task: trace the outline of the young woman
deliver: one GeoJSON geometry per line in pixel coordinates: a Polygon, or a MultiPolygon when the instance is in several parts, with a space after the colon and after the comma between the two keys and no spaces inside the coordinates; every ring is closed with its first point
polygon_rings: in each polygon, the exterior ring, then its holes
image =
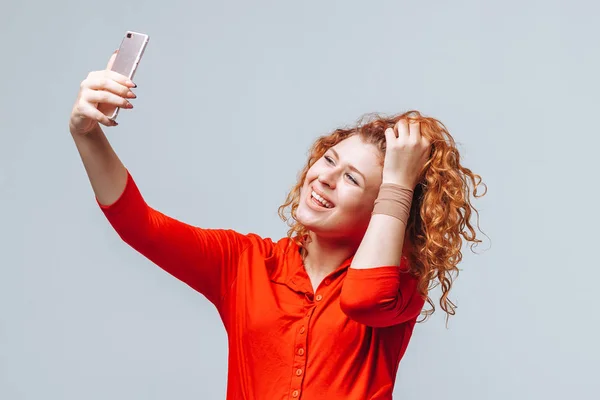
{"type": "Polygon", "coordinates": [[[435,309],[427,291],[437,282],[442,286],[441,308],[450,315],[455,313],[448,296],[461,256],[462,239],[479,243],[471,223],[470,181],[475,198],[482,179],[461,165],[454,141],[442,124],[415,111],[389,118],[373,117],[347,129],[339,129],[317,140],[299,181],[279,210],[281,217],[291,222],[288,236],[277,241],[231,230],[204,229],[180,222],[147,206],[133,179],[110,146],[99,125],[114,126],[101,110],[111,106],[129,108],[135,84],[111,70],[112,57],[106,70],[93,72],[84,80],[70,118],[70,130],[86,170],[100,208],[123,240],[150,260],[201,293],[216,306],[227,332],[229,345],[228,399],[391,399],[397,370],[419,315],[429,316],[435,309]],[[432,308],[422,312],[426,300],[432,308]],[[291,221],[285,214],[289,207],[291,221]]]}

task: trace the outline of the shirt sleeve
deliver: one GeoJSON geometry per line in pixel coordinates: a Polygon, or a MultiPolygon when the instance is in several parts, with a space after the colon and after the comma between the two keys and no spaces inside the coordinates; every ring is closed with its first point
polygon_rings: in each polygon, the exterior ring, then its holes
{"type": "Polygon", "coordinates": [[[237,276],[238,260],[240,255],[250,244],[250,239],[246,236],[231,230],[202,229],[179,221],[151,208],[145,201],[129,172],[125,189],[117,201],[109,205],[102,205],[96,200],[107,219],[123,241],[167,272],[201,293],[219,309],[223,297],[237,276]]]}
{"type": "Polygon", "coordinates": [[[343,284],[340,300],[342,310],[350,318],[360,323],[374,327],[385,327],[395,325],[415,319],[420,313],[426,301],[419,294],[417,288],[417,279],[411,275],[402,271],[399,266],[383,266],[369,269],[357,269],[349,268],[343,284]]]}

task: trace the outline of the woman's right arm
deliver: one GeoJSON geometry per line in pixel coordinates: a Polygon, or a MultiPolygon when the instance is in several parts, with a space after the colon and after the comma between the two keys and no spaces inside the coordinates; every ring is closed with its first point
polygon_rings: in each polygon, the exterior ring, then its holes
{"type": "Polygon", "coordinates": [[[240,254],[248,247],[255,236],[243,235],[231,230],[202,229],[171,218],[152,208],[145,202],[133,179],[110,145],[100,126],[116,126],[102,111],[115,106],[130,108],[127,98],[133,98],[130,88],[136,86],[124,76],[109,70],[116,54],[112,55],[106,70],[93,72],[83,81],[69,121],[69,128],[82,160],[98,203],[111,225],[126,243],[169,273],[202,293],[219,308],[221,300],[235,278],[240,254]]]}
{"type": "Polygon", "coordinates": [[[107,126],[117,126],[116,122],[111,121],[101,110],[113,107],[132,108],[131,103],[127,100],[136,97],[131,90],[135,85],[124,76],[110,70],[116,55],[116,51],[111,57],[105,70],[91,72],[81,84],[78,96],[70,116],[69,125],[70,131],[83,163],[94,192],[100,204],[109,205],[116,201],[124,190],[127,180],[127,170],[112,148],[101,128],[100,124],[107,126]]]}

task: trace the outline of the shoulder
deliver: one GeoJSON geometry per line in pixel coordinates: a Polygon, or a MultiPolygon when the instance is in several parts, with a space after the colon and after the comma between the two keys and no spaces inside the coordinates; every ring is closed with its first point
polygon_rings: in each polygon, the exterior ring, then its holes
{"type": "Polygon", "coordinates": [[[249,234],[247,236],[249,245],[247,247],[246,260],[251,264],[264,266],[271,280],[284,282],[302,266],[302,261],[299,252],[299,246],[292,240],[286,237],[279,239],[275,241],[267,237],[266,238],[256,234],[249,234]]]}
{"type": "Polygon", "coordinates": [[[248,250],[259,253],[266,257],[279,256],[284,256],[290,252],[298,249],[298,246],[293,241],[286,237],[275,240],[269,237],[265,237],[255,233],[248,233],[244,235],[247,245],[248,250]]]}

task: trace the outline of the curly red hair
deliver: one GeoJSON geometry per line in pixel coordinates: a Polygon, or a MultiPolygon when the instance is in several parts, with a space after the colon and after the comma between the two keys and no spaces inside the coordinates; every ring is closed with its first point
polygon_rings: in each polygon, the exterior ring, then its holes
{"type": "Polygon", "coordinates": [[[487,192],[487,187],[482,181],[481,177],[462,165],[456,143],[444,125],[438,120],[423,116],[420,112],[412,110],[404,113],[388,117],[375,114],[368,114],[362,117],[355,126],[337,129],[328,135],[319,137],[310,148],[308,162],[300,173],[298,181],[289,193],[284,204],[278,208],[279,216],[291,226],[287,233],[288,237],[303,249],[304,240],[308,235],[308,230],[297,221],[296,216],[301,189],[309,168],[330,148],[350,136],[357,135],[366,143],[375,145],[380,151],[382,165],[386,148],[385,129],[394,127],[399,120],[404,119],[420,122],[421,134],[432,143],[431,154],[421,173],[421,178],[415,189],[409,219],[407,223],[404,248],[411,273],[418,278],[418,291],[427,301],[431,308],[422,311],[423,321],[435,312],[435,306],[428,294],[434,287],[441,285],[440,307],[446,312],[446,316],[454,315],[456,306],[448,297],[453,283],[459,272],[457,266],[462,259],[462,249],[463,239],[471,243],[471,251],[480,241],[470,220],[474,211],[477,216],[477,225],[479,229],[479,213],[471,203],[471,190],[475,198],[484,196],[487,192]],[[284,214],[289,206],[292,223],[284,214]],[[479,185],[485,186],[485,192],[478,194],[479,185]]]}

